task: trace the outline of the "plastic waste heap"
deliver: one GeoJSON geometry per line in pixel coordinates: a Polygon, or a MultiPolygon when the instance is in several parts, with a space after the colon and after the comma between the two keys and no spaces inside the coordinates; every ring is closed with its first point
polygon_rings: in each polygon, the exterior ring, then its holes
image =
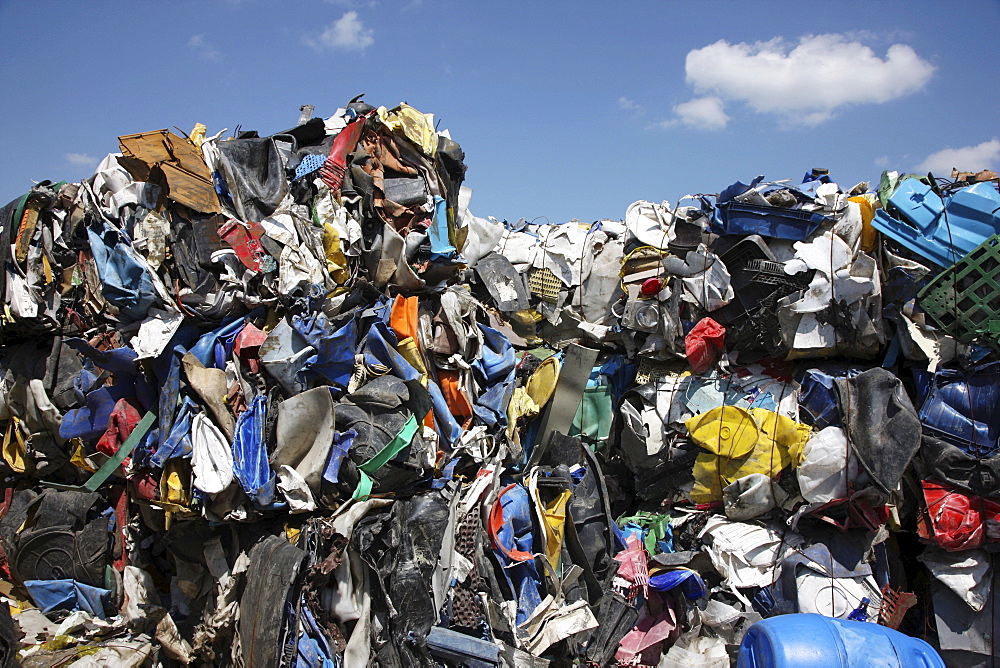
{"type": "Polygon", "coordinates": [[[0,666],[731,666],[992,665],[998,628],[994,557],[1000,536],[1000,202],[995,173],[954,173],[950,178],[885,172],[877,182],[842,188],[821,168],[796,179],[705,185],[718,194],[628,205],[621,220],[540,224],[474,216],[462,147],[428,115],[406,105],[376,108],[357,98],[325,119],[305,113],[294,127],[271,134],[156,130],[123,135],[92,176],[78,183],[42,181],[0,210],[0,430],[3,436],[0,500],[0,666]]]}

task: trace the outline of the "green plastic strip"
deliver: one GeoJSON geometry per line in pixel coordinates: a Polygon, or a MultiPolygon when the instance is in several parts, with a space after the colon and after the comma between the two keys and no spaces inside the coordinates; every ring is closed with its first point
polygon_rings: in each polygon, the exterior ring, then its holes
{"type": "Polygon", "coordinates": [[[94,492],[105,482],[129,455],[150,429],[157,417],[151,412],[147,412],[140,422],[135,427],[128,438],[118,449],[91,477],[84,485],[80,486],[41,481],[41,484],[55,489],[75,491],[87,491],[94,492]]]}
{"type": "Polygon", "coordinates": [[[397,435],[377,454],[359,466],[360,479],[351,499],[357,499],[370,495],[373,486],[373,482],[368,474],[375,472],[383,466],[411,442],[418,429],[418,423],[415,416],[411,415],[397,435]]]}
{"type": "Polygon", "coordinates": [[[373,487],[373,481],[364,471],[360,471],[360,479],[358,484],[352,495],[352,500],[360,499],[366,497],[370,494],[373,487]]]}
{"type": "Polygon", "coordinates": [[[400,431],[381,451],[366,462],[359,466],[359,469],[366,473],[372,473],[376,471],[386,464],[390,459],[394,457],[405,447],[410,444],[417,431],[418,424],[415,416],[411,415],[400,431]]]}

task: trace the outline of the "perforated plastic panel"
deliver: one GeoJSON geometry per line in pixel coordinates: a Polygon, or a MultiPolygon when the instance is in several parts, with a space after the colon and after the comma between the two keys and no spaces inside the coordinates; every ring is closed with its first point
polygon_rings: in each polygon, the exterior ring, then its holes
{"type": "Polygon", "coordinates": [[[531,269],[528,273],[528,286],[530,292],[546,302],[553,303],[557,303],[560,290],[563,288],[562,282],[552,271],[547,268],[531,269]]]}
{"type": "Polygon", "coordinates": [[[919,304],[940,327],[960,341],[967,343],[977,339],[1000,350],[1000,235],[993,235],[951,267],[934,278],[918,295],[919,304]]]}

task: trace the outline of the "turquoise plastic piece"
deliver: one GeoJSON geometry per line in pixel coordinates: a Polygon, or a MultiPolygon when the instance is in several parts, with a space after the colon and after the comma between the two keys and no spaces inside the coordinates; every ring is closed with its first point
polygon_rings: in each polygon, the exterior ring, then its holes
{"type": "Polygon", "coordinates": [[[926,642],[874,623],[843,620],[810,613],[801,613],[776,616],[756,623],[748,630],[740,646],[736,668],[945,668],[945,664],[938,653],[926,642]]]}
{"type": "Polygon", "coordinates": [[[914,252],[942,267],[949,267],[981,244],[991,235],[1000,233],[1000,195],[991,182],[978,183],[959,190],[943,200],[926,184],[911,177],[901,182],[888,201],[898,212],[902,220],[892,217],[883,209],[877,210],[872,224],[879,231],[914,252]]]}

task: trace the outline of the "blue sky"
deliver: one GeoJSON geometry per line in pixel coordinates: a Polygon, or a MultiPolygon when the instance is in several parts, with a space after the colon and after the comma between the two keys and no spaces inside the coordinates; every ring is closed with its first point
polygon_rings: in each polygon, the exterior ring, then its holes
{"type": "Polygon", "coordinates": [[[878,177],[882,170],[1000,169],[1000,70],[1000,2],[717,2],[461,2],[457,0],[379,0],[360,2],[313,0],[256,0],[43,2],[0,0],[0,198],[4,203],[28,190],[33,180],[75,180],[89,176],[102,156],[117,150],[117,135],[205,123],[210,134],[239,126],[269,135],[295,125],[301,104],[313,104],[324,117],[361,92],[370,104],[392,106],[403,101],[434,115],[465,149],[474,214],[508,219],[541,217],[552,222],[621,218],[632,200],[676,201],[689,192],[717,192],[736,180],[798,178],[810,167],[827,167],[843,188],[878,177]]]}

